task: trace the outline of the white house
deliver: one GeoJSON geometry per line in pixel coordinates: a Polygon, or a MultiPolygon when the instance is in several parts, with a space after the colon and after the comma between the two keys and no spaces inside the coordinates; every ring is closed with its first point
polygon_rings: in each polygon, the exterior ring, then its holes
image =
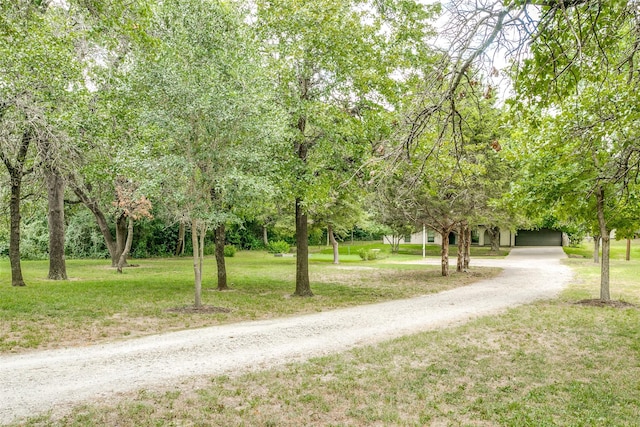
{"type": "MultiPolygon", "coordinates": [[[[504,247],[523,246],[562,246],[566,245],[568,240],[566,234],[558,230],[542,229],[538,230],[518,230],[515,232],[508,230],[500,231],[500,246],[504,247]]],[[[481,225],[472,230],[472,244],[480,246],[487,246],[491,245],[490,236],[486,226],[481,225]]],[[[400,238],[400,244],[423,244],[423,231],[420,230],[404,236],[400,238]]],[[[425,244],[432,244],[441,245],[442,241],[442,237],[440,233],[432,229],[426,228],[424,232],[425,244]]],[[[457,244],[458,238],[457,233],[453,232],[449,236],[449,244],[457,244]]],[[[392,236],[388,235],[383,237],[383,242],[387,244],[392,244],[392,236]]]]}

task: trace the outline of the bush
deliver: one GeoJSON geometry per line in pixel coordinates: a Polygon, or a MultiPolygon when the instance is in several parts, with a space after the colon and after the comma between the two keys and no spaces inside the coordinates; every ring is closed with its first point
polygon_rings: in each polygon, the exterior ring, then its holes
{"type": "Polygon", "coordinates": [[[271,253],[288,253],[290,250],[290,246],[287,242],[280,240],[281,241],[277,241],[269,243],[268,251],[271,253]]]}
{"type": "Polygon", "coordinates": [[[241,224],[231,224],[227,227],[226,234],[226,242],[233,245],[238,249],[251,250],[260,249],[264,249],[264,244],[262,240],[262,225],[256,222],[248,221],[241,224]]]}
{"type": "Polygon", "coordinates": [[[380,251],[377,249],[362,249],[358,251],[358,253],[361,259],[365,261],[378,259],[380,251]]]}
{"type": "Polygon", "coordinates": [[[23,223],[21,232],[20,251],[20,255],[22,259],[47,259],[48,257],[49,237],[47,220],[46,217],[23,223]]]}
{"type": "Polygon", "coordinates": [[[176,223],[168,226],[161,219],[155,218],[151,220],[145,219],[137,221],[134,226],[134,231],[133,244],[131,250],[132,257],[137,258],[142,258],[158,256],[171,256],[175,253],[178,237],[178,231],[179,227],[176,223]]]}
{"type": "Polygon", "coordinates": [[[234,257],[235,254],[237,250],[235,246],[233,245],[226,245],[224,248],[224,256],[227,257],[234,257]]]}
{"type": "Polygon", "coordinates": [[[206,257],[207,256],[215,255],[215,243],[213,242],[208,242],[210,243],[205,243],[205,245],[203,249],[203,253],[206,257]]]}

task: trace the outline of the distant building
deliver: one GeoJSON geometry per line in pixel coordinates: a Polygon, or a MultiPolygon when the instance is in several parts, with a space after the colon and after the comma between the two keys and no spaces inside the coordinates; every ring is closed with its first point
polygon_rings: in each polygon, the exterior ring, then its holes
{"type": "MultiPolygon", "coordinates": [[[[518,230],[515,232],[508,230],[500,231],[500,246],[506,247],[521,246],[563,246],[567,245],[568,239],[565,233],[559,230],[543,229],[536,230],[518,230]]],[[[481,225],[472,230],[472,244],[480,246],[490,246],[491,242],[489,233],[486,226],[481,225]]],[[[423,230],[418,231],[400,237],[400,244],[423,244],[423,230]]],[[[442,245],[442,235],[433,229],[426,228],[426,244],[442,245]]],[[[458,240],[457,233],[453,232],[449,234],[449,244],[457,244],[458,240]]],[[[393,237],[391,235],[383,236],[383,242],[391,245],[393,237]]]]}

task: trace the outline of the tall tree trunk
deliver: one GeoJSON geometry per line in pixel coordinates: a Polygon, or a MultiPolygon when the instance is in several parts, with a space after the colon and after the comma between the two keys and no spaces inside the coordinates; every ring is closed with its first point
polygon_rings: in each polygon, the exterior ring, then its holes
{"type": "Polygon", "coordinates": [[[491,247],[490,252],[492,254],[498,255],[500,251],[500,234],[499,227],[491,227],[487,229],[489,233],[490,237],[490,243],[491,247]]]}
{"type": "Polygon", "coordinates": [[[128,224],[127,229],[127,233],[123,248],[117,263],[117,269],[118,273],[122,273],[122,269],[126,264],[126,260],[132,245],[133,233],[133,219],[130,217],[128,217],[127,222],[128,224]]]}
{"type": "Polygon", "coordinates": [[[221,224],[214,230],[215,250],[215,255],[217,267],[217,278],[218,284],[217,288],[219,291],[228,290],[226,267],[225,259],[224,255],[225,239],[225,224],[221,224]]]}
{"type": "Polygon", "coordinates": [[[175,255],[178,256],[182,255],[184,253],[185,243],[185,225],[182,221],[179,224],[179,231],[177,243],[176,248],[175,255]]]}
{"type": "Polygon", "coordinates": [[[610,237],[606,236],[602,238],[602,248],[601,271],[601,280],[600,295],[600,299],[604,301],[610,301],[610,237]]]}
{"type": "MultiPolygon", "coordinates": [[[[308,221],[306,212],[304,210],[302,197],[296,195],[295,206],[296,228],[296,287],[294,295],[307,297],[313,296],[310,286],[308,258],[308,221]]],[[[294,143],[294,153],[306,169],[309,146],[305,134],[307,120],[304,114],[297,118],[296,128],[299,133],[298,138],[294,143]]],[[[311,79],[308,77],[299,78],[300,100],[304,102],[310,99],[309,89],[311,86],[311,79]]]]}
{"type": "Polygon", "coordinates": [[[599,251],[600,253],[600,247],[601,237],[599,234],[594,236],[594,245],[593,258],[593,262],[597,264],[600,260],[599,251]]]}
{"type": "MultiPolygon", "coordinates": [[[[125,248],[128,235],[127,233],[128,229],[127,221],[127,217],[122,212],[116,221],[116,250],[115,257],[117,260],[116,266],[118,266],[123,252],[125,248]]],[[[125,262],[124,266],[126,266],[126,256],[125,258],[125,262]]]]}
{"type": "Polygon", "coordinates": [[[457,248],[457,257],[456,272],[464,272],[464,249],[466,246],[466,234],[464,224],[459,224],[458,234],[459,236],[457,248]]]}
{"type": "Polygon", "coordinates": [[[9,255],[11,267],[11,276],[12,286],[26,286],[22,275],[20,255],[20,239],[21,215],[20,210],[22,175],[22,169],[18,170],[14,169],[11,174],[10,178],[11,184],[10,209],[10,232],[9,255]]]}
{"type": "Polygon", "coordinates": [[[333,264],[339,264],[339,249],[337,240],[335,238],[332,227],[331,225],[328,225],[327,230],[329,240],[333,248],[333,264]]]}
{"type": "Polygon", "coordinates": [[[302,206],[302,200],[296,197],[296,207],[295,211],[296,221],[296,287],[294,295],[299,296],[313,296],[310,286],[308,262],[308,223],[307,216],[302,206]]]}
{"type": "Polygon", "coordinates": [[[49,271],[48,278],[54,280],[67,280],[65,256],[65,231],[64,208],[64,181],[58,172],[50,168],[46,168],[45,172],[47,184],[48,200],[48,216],[49,238],[49,271]]]}
{"type": "Polygon", "coordinates": [[[602,252],[601,269],[600,292],[600,297],[602,301],[610,301],[610,231],[607,225],[605,215],[605,197],[604,190],[599,183],[596,190],[597,214],[601,237],[602,237],[602,252]]]}
{"type": "Polygon", "coordinates": [[[23,133],[20,146],[18,150],[14,165],[5,154],[4,151],[0,150],[0,156],[9,173],[10,179],[10,231],[9,254],[11,269],[11,280],[12,286],[25,286],[21,268],[20,251],[21,215],[20,211],[21,197],[21,188],[24,175],[30,172],[25,170],[27,155],[32,139],[32,132],[28,130],[23,133]]]}
{"type": "Polygon", "coordinates": [[[268,234],[268,229],[266,224],[262,226],[263,236],[263,242],[266,249],[269,245],[268,234]]]}
{"type": "Polygon", "coordinates": [[[202,283],[202,272],[204,253],[204,235],[206,231],[206,226],[199,227],[196,220],[192,220],[191,227],[192,236],[193,256],[195,295],[195,299],[194,304],[197,309],[202,307],[201,297],[202,283]]]}
{"type": "Polygon", "coordinates": [[[114,239],[105,216],[97,202],[88,195],[85,190],[72,180],[70,180],[69,183],[73,191],[86,207],[91,211],[94,216],[105,241],[105,244],[110,255],[112,267],[116,267],[120,254],[118,253],[116,241],[114,239]]]}
{"type": "Polygon", "coordinates": [[[465,228],[466,240],[465,238],[464,257],[464,262],[463,266],[465,271],[469,270],[470,260],[471,236],[471,229],[469,225],[467,224],[465,228]]]}
{"type": "Polygon", "coordinates": [[[442,276],[447,277],[449,276],[449,238],[450,230],[444,227],[441,231],[442,236],[441,255],[441,272],[442,276]]]}
{"type": "Polygon", "coordinates": [[[626,261],[630,261],[631,249],[631,239],[629,238],[627,238],[626,247],[626,255],[625,259],[626,261]]]}

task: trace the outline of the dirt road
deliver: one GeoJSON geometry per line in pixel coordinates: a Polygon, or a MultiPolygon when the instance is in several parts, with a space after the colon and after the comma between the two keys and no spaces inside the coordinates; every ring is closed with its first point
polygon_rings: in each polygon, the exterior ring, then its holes
{"type": "Polygon", "coordinates": [[[559,262],[565,255],[560,248],[514,248],[506,259],[473,259],[472,265],[498,266],[505,269],[498,277],[433,295],[294,317],[242,323],[176,332],[101,345],[0,356],[0,423],[4,424],[50,410],[141,388],[166,387],[192,376],[209,376],[251,369],[263,369],[320,355],[342,351],[351,348],[425,330],[448,326],[539,299],[552,298],[572,279],[571,270],[559,262]]]}

